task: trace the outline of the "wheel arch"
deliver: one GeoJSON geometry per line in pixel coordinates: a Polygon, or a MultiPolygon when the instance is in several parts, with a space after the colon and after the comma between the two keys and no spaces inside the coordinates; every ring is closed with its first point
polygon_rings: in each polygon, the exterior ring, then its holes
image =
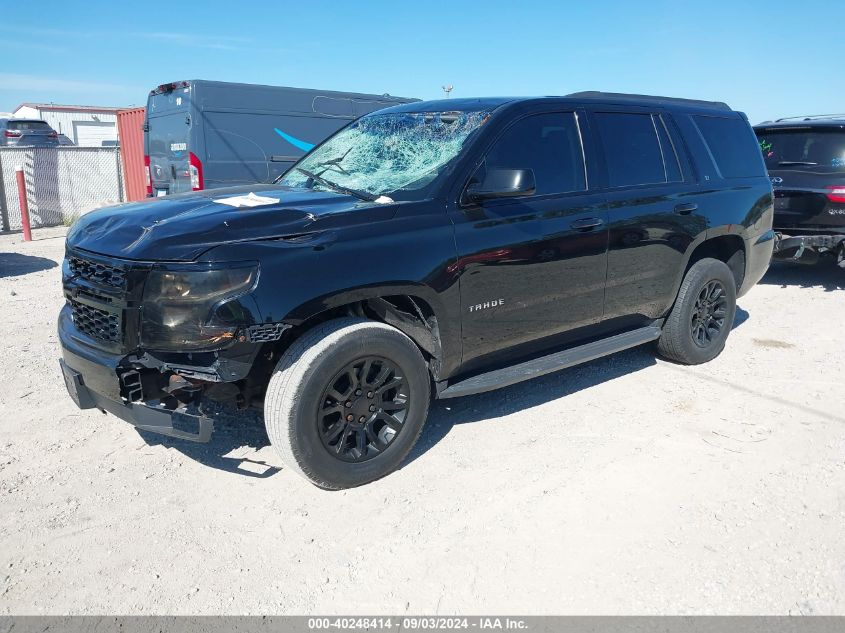
{"type": "Polygon", "coordinates": [[[738,291],[741,287],[745,276],[746,262],[745,242],[740,235],[732,233],[724,233],[713,236],[709,236],[691,251],[686,263],[681,279],[695,263],[705,258],[712,258],[724,262],[732,272],[738,291]]]}
{"type": "Polygon", "coordinates": [[[739,234],[723,231],[715,234],[711,231],[701,233],[687,251],[683,266],[679,268],[672,291],[670,303],[665,308],[664,316],[669,313],[675,303],[684,278],[691,267],[700,260],[709,257],[725,262],[732,271],[738,291],[745,276],[746,259],[745,242],[739,234]]]}
{"type": "Polygon", "coordinates": [[[292,309],[283,320],[293,326],[287,338],[287,342],[320,323],[330,319],[349,315],[363,317],[392,326],[406,334],[420,349],[428,361],[433,378],[438,380],[444,367],[460,361],[460,331],[454,327],[454,317],[450,318],[443,302],[434,290],[426,286],[417,284],[396,284],[387,286],[353,288],[306,302],[292,309]]]}

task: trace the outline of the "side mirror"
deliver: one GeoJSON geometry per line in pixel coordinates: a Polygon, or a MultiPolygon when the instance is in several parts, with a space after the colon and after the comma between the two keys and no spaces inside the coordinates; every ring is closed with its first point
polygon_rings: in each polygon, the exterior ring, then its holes
{"type": "Polygon", "coordinates": [[[467,198],[473,201],[478,201],[497,198],[532,195],[536,190],[536,184],[533,169],[489,168],[485,173],[483,181],[469,186],[466,192],[467,198]]]}

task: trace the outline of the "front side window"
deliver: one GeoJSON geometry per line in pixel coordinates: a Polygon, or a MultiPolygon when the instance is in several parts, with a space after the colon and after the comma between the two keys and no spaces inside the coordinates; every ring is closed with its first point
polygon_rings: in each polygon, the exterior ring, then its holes
{"type": "Polygon", "coordinates": [[[595,113],[596,126],[607,166],[610,187],[617,187],[664,183],[667,182],[667,171],[665,167],[654,117],[650,114],[611,112],[595,113]]]}
{"type": "Polygon", "coordinates": [[[339,132],[303,158],[279,180],[281,184],[295,188],[348,189],[374,196],[387,196],[405,200],[419,199],[433,181],[461,151],[470,136],[485,123],[489,115],[486,111],[454,112],[390,113],[365,116],[339,132]]]}
{"type": "MultiPolygon", "coordinates": [[[[513,124],[496,141],[487,154],[481,169],[503,168],[508,169],[533,169],[536,184],[536,195],[582,191],[586,189],[585,170],[580,136],[574,113],[548,113],[529,116],[513,124]]],[[[481,177],[476,173],[476,180],[481,177]]]]}

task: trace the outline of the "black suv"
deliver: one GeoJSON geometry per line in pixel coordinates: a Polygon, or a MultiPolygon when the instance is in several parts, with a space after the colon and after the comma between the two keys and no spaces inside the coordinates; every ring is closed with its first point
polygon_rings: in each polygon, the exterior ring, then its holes
{"type": "Polygon", "coordinates": [[[687,364],[707,362],[722,351],[734,318],[736,297],[748,291],[767,270],[773,247],[772,188],[747,118],[721,103],[598,93],[578,93],[567,97],[458,99],[398,105],[358,119],[314,149],[274,184],[191,193],[97,211],[81,217],[68,234],[62,281],[67,301],[59,319],[63,374],[72,397],[81,408],[98,407],[143,428],[187,439],[208,440],[213,423],[203,412],[207,399],[263,408],[268,435],[288,466],[322,488],[337,489],[363,484],[395,470],[418,440],[432,397],[446,398],[488,391],[654,340],[664,357],[687,364]]]}
{"type": "Polygon", "coordinates": [[[840,266],[845,267],[845,115],[822,115],[779,119],[758,125],[755,129],[774,188],[775,201],[774,228],[778,234],[775,257],[779,259],[790,259],[806,263],[816,263],[821,256],[836,257],[840,266]]]}

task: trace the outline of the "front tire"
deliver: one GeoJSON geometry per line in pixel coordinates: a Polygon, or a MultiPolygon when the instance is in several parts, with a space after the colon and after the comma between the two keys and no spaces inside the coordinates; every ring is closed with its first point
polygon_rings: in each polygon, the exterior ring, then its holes
{"type": "Polygon", "coordinates": [[[335,490],[362,485],[383,477],[398,468],[418,439],[427,416],[430,402],[430,381],[425,360],[417,347],[405,334],[385,324],[354,318],[343,318],[326,322],[307,332],[293,343],[279,360],[268,386],[265,401],[265,422],[269,438],[285,465],[321,488],[335,490]]]}
{"type": "Polygon", "coordinates": [[[687,272],[684,278],[675,303],[664,325],[662,334],[658,341],[658,351],[662,356],[679,363],[692,365],[707,362],[719,355],[723,349],[734,320],[736,308],[736,283],[731,271],[724,262],[709,257],[695,263],[687,272]]]}

